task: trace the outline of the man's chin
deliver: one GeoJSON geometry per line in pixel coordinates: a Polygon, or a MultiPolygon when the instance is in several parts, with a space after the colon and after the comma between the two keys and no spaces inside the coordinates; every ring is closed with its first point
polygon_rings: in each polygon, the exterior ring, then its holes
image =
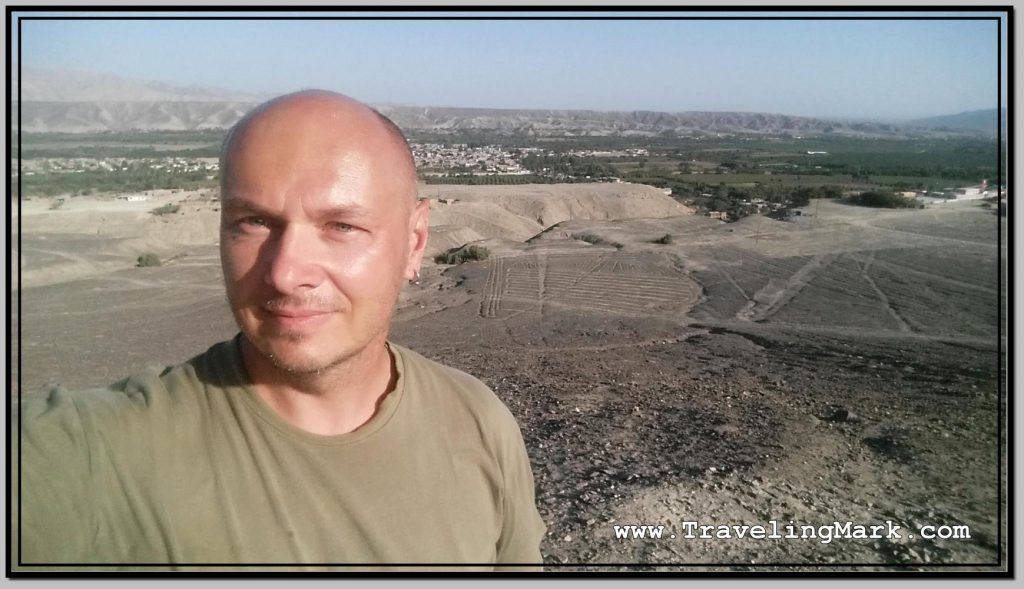
{"type": "Polygon", "coordinates": [[[279,352],[271,349],[266,351],[261,351],[261,354],[269,364],[273,365],[277,369],[297,376],[306,375],[318,375],[345,363],[351,355],[341,355],[334,357],[325,357],[313,354],[304,354],[294,350],[279,352]]]}
{"type": "Polygon", "coordinates": [[[313,338],[306,334],[295,332],[280,332],[269,338],[249,338],[257,361],[261,360],[277,369],[295,375],[316,375],[342,364],[355,354],[339,351],[334,354],[327,355],[318,350],[313,338]]]}
{"type": "Polygon", "coordinates": [[[266,355],[267,360],[276,368],[282,371],[298,376],[310,375],[308,376],[319,375],[333,368],[344,363],[345,358],[340,358],[329,361],[307,358],[303,359],[283,358],[277,355],[271,353],[266,355]]]}

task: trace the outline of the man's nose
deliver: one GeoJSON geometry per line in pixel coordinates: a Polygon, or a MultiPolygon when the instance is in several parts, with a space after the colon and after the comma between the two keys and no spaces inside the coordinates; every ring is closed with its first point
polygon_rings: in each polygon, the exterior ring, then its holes
{"type": "Polygon", "coordinates": [[[287,225],[280,232],[267,252],[269,258],[265,281],[278,291],[285,294],[316,288],[323,281],[323,273],[318,261],[318,243],[314,229],[293,225],[287,225]]]}

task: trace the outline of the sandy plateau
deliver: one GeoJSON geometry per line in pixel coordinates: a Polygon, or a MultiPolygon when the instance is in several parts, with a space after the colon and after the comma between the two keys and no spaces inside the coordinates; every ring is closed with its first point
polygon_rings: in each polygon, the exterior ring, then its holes
{"type": "MultiPolygon", "coordinates": [[[[1005,349],[1005,222],[976,203],[950,203],[921,210],[884,211],[819,200],[790,222],[752,216],[731,224],[698,216],[652,187],[622,184],[511,187],[422,186],[421,195],[433,199],[431,254],[472,241],[491,250],[490,259],[454,266],[426,264],[421,285],[406,287],[396,317],[394,340],[481,378],[497,392],[520,422],[534,467],[539,505],[549,531],[541,547],[547,563],[558,569],[745,570],[1004,570],[1006,565],[1006,407],[999,353],[1005,349]],[[686,520],[706,525],[769,525],[899,524],[901,538],[782,539],[686,538],[686,520]],[[615,525],[665,525],[662,539],[617,539],[615,525]],[[970,538],[924,538],[924,526],[968,526],[970,538]],[[585,232],[600,238],[594,245],[578,238],[585,232]]],[[[14,227],[20,271],[20,314],[12,318],[22,345],[15,352],[13,393],[29,395],[59,384],[71,388],[105,385],[144,367],[178,363],[236,332],[224,298],[217,249],[218,203],[199,193],[160,192],[143,203],[75,196],[55,211],[47,198],[23,202],[14,227]],[[160,267],[134,267],[139,254],[154,252],[165,262],[160,267]],[[176,214],[153,216],[149,211],[165,203],[181,204],[176,214]]]]}

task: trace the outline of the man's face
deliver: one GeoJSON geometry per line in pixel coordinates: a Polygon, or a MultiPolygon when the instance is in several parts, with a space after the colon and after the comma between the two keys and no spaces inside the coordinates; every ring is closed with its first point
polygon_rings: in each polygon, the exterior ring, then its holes
{"type": "Polygon", "coordinates": [[[415,183],[396,141],[374,125],[375,121],[356,113],[348,124],[343,117],[318,116],[314,106],[300,104],[299,110],[285,106],[255,119],[233,139],[226,161],[221,232],[221,256],[229,303],[244,337],[277,368],[303,373],[323,371],[357,355],[372,344],[382,344],[386,338],[392,313],[402,283],[418,265],[426,235],[426,203],[414,205],[415,183]]]}

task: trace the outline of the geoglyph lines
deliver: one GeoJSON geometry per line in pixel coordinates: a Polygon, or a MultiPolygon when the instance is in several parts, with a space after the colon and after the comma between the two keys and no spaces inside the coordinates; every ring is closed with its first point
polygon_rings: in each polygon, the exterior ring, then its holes
{"type": "Polygon", "coordinates": [[[588,253],[539,255],[494,264],[488,277],[480,315],[485,317],[506,318],[525,311],[525,307],[532,306],[534,312],[543,315],[549,307],[626,315],[648,315],[652,313],[686,313],[700,297],[700,287],[685,275],[655,256],[640,254],[588,253]]]}
{"type": "Polygon", "coordinates": [[[868,259],[864,264],[860,275],[863,280],[869,284],[876,294],[884,309],[893,319],[900,331],[909,333],[912,329],[890,303],[888,298],[871,277],[868,271],[875,258],[875,251],[872,251],[868,259]]]}
{"type": "Polygon", "coordinates": [[[547,256],[538,256],[537,287],[537,296],[540,303],[539,310],[542,318],[545,314],[545,302],[547,271],[547,256]]]}
{"type": "Polygon", "coordinates": [[[749,300],[751,299],[747,294],[733,278],[729,272],[723,267],[720,265],[716,267],[717,272],[730,284],[736,289],[744,299],[749,300]]]}
{"type": "MultiPolygon", "coordinates": [[[[816,301],[828,301],[839,315],[832,320],[841,322],[842,318],[857,317],[862,324],[875,326],[879,329],[909,333],[917,331],[915,322],[901,313],[897,304],[884,287],[890,283],[877,281],[877,273],[871,270],[883,262],[876,259],[874,250],[860,255],[845,253],[796,258],[781,264],[761,264],[755,273],[768,280],[747,300],[735,299],[736,310],[733,319],[743,322],[756,322],[770,319],[777,324],[805,324],[816,321],[820,316],[821,306],[816,301]]],[[[729,288],[729,293],[740,291],[738,283],[728,287],[729,281],[721,281],[722,289],[729,288]]],[[[730,274],[727,269],[721,268],[715,274],[723,276],[730,274]]]]}
{"type": "Polygon", "coordinates": [[[496,256],[493,260],[486,279],[480,313],[481,317],[491,318],[496,317],[501,305],[501,298],[504,287],[504,259],[496,256]]]}
{"type": "Polygon", "coordinates": [[[799,294],[802,289],[819,273],[830,265],[838,255],[830,254],[814,256],[786,280],[782,281],[774,278],[770,279],[766,285],[753,295],[754,306],[747,305],[737,313],[736,318],[745,321],[760,321],[768,318],[775,314],[799,294]]]}
{"type": "Polygon", "coordinates": [[[937,273],[922,270],[905,265],[895,263],[879,259],[875,256],[876,250],[871,250],[871,254],[867,263],[869,266],[874,265],[894,273],[906,275],[907,274],[915,276],[925,282],[932,281],[938,281],[964,289],[976,291],[980,293],[994,295],[997,293],[997,289],[985,285],[968,282],[937,273]]]}

